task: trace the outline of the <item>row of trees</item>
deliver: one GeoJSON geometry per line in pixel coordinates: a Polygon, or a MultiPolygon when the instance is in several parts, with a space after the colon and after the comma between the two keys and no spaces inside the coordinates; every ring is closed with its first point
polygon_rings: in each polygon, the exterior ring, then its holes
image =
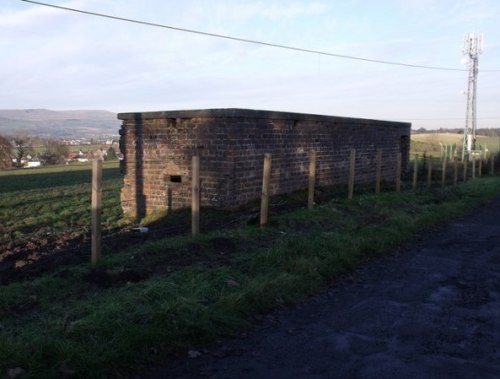
{"type": "Polygon", "coordinates": [[[68,147],[55,140],[47,139],[43,140],[18,137],[12,139],[8,139],[4,136],[0,136],[0,168],[18,167],[22,167],[24,161],[30,158],[35,157],[41,162],[45,164],[56,164],[65,162],[65,156],[68,152],[68,147]]]}
{"type": "MultiPolygon", "coordinates": [[[[65,163],[70,153],[68,146],[57,140],[52,139],[48,139],[24,137],[17,137],[10,139],[0,135],[0,169],[4,169],[14,167],[22,167],[24,162],[30,157],[36,157],[38,161],[45,165],[52,165],[65,163]]],[[[107,151],[105,156],[107,160],[117,159],[115,149],[111,147],[107,151]]]]}

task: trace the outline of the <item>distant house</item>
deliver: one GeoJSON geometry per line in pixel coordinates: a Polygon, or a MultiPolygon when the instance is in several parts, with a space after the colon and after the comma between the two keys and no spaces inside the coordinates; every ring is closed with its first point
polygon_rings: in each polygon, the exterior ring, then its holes
{"type": "Polygon", "coordinates": [[[65,155],[66,161],[67,162],[69,162],[76,161],[79,155],[79,152],[77,152],[71,151],[73,152],[69,152],[65,155]]]}
{"type": "Polygon", "coordinates": [[[80,149],[78,152],[73,151],[68,153],[66,156],[66,161],[67,163],[72,162],[79,162],[84,163],[89,161],[89,154],[87,153],[82,152],[80,149]]]}
{"type": "Polygon", "coordinates": [[[23,167],[26,168],[32,168],[39,167],[41,166],[41,162],[39,161],[28,161],[28,163],[27,161],[23,167]]]}

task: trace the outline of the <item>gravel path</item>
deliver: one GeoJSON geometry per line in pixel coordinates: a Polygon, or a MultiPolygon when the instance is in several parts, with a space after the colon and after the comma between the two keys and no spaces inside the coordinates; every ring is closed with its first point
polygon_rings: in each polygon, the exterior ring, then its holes
{"type": "Polygon", "coordinates": [[[454,378],[500,378],[500,197],[471,215],[424,234],[391,256],[370,263],[328,290],[292,308],[279,311],[265,317],[251,331],[239,338],[218,343],[199,351],[191,351],[190,356],[158,370],[148,378],[334,378],[454,378]]]}

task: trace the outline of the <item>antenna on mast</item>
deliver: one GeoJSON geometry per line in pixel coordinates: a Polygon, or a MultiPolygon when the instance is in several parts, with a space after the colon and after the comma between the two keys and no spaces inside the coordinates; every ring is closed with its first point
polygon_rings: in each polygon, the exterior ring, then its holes
{"type": "Polygon", "coordinates": [[[466,93],[467,97],[466,110],[466,116],[464,132],[464,136],[462,154],[462,161],[475,149],[476,131],[476,119],[477,84],[478,66],[478,56],[483,52],[483,35],[473,32],[464,36],[463,54],[467,57],[466,62],[469,68],[468,79],[468,88],[466,93]]]}

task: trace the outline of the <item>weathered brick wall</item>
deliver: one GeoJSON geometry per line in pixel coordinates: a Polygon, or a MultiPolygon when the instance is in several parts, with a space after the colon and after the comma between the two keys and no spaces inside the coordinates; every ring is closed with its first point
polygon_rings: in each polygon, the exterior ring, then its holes
{"type": "Polygon", "coordinates": [[[259,111],[240,109],[211,109],[211,110],[177,111],[119,114],[118,118],[123,121],[120,144],[125,157],[123,162],[124,184],[121,194],[122,207],[127,214],[138,216],[157,211],[186,207],[190,206],[191,179],[190,175],[191,157],[196,154],[200,154],[201,202],[202,206],[233,208],[259,197],[261,192],[263,156],[265,152],[272,154],[271,194],[285,193],[307,188],[309,150],[314,149],[317,153],[317,185],[322,186],[347,183],[350,149],[356,148],[356,183],[374,182],[376,149],[383,149],[382,179],[395,182],[397,153],[402,152],[404,171],[407,166],[409,155],[410,124],[394,122],[279,112],[259,111]]]}

